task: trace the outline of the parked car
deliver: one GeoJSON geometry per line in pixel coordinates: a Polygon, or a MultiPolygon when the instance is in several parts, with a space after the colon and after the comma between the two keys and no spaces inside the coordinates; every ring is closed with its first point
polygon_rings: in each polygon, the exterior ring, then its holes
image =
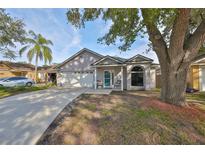
{"type": "Polygon", "coordinates": [[[20,77],[15,77],[1,78],[0,81],[0,86],[7,87],[22,86],[26,86],[30,87],[36,83],[31,79],[24,77],[18,76],[20,77]]]}
{"type": "Polygon", "coordinates": [[[186,88],[186,93],[192,93],[200,91],[199,90],[192,88],[186,88]]]}

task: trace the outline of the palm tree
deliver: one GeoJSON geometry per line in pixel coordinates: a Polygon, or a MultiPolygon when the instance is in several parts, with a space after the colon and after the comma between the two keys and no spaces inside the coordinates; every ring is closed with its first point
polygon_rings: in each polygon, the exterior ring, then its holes
{"type": "Polygon", "coordinates": [[[27,52],[27,57],[30,63],[35,57],[35,82],[37,82],[37,73],[38,61],[41,60],[41,61],[44,60],[44,63],[47,64],[47,62],[51,63],[52,59],[52,51],[49,47],[49,45],[53,45],[53,43],[45,38],[40,34],[36,35],[33,31],[29,31],[30,36],[31,36],[30,38],[26,38],[27,45],[26,45],[19,50],[20,57],[26,50],[27,52]]]}

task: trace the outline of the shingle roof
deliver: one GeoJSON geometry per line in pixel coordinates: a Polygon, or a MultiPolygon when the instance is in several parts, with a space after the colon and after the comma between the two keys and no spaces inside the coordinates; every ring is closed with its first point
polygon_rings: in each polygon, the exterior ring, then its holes
{"type": "Polygon", "coordinates": [[[0,64],[4,64],[14,69],[26,69],[24,68],[28,69],[32,69],[33,70],[34,69],[34,65],[26,63],[14,62],[4,61],[0,61],[0,64]]]}
{"type": "Polygon", "coordinates": [[[109,56],[111,57],[118,60],[124,62],[128,60],[126,59],[121,57],[115,56],[109,56]]]}
{"type": "MultiPolygon", "coordinates": [[[[35,66],[31,64],[19,62],[14,62],[4,61],[0,61],[0,64],[4,64],[8,66],[13,69],[18,70],[28,69],[26,70],[30,69],[28,70],[34,70],[35,68],[35,66]]],[[[51,69],[57,65],[51,65],[49,66],[40,66],[39,65],[38,70],[46,70],[51,69]]]]}
{"type": "Polygon", "coordinates": [[[193,61],[194,62],[196,62],[197,61],[205,58],[205,53],[199,53],[201,54],[197,54],[199,55],[195,57],[193,61]]]}

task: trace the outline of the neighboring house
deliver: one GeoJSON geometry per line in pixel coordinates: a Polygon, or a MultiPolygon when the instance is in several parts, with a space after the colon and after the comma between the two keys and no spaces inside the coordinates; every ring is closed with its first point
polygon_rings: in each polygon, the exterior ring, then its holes
{"type": "Polygon", "coordinates": [[[205,54],[201,54],[203,55],[198,56],[193,62],[190,67],[188,75],[188,82],[187,86],[201,91],[205,91],[205,54]]]}
{"type": "Polygon", "coordinates": [[[22,63],[18,63],[6,61],[0,61],[0,78],[8,77],[19,76],[24,76],[29,78],[34,79],[35,76],[34,71],[34,66],[30,64],[22,63]]]}
{"type": "MultiPolygon", "coordinates": [[[[17,62],[1,61],[0,62],[0,78],[8,77],[19,76],[24,76],[34,80],[35,78],[35,66],[31,64],[17,62]]],[[[57,81],[56,80],[56,73],[55,69],[52,69],[56,66],[54,65],[50,66],[42,66],[38,67],[38,82],[43,83],[48,81],[53,82],[57,81]]]]}
{"type": "Polygon", "coordinates": [[[128,59],[118,57],[108,56],[110,55],[104,56],[99,54],[95,52],[85,48],[72,56],[56,67],[57,71],[57,81],[58,85],[62,86],[73,87],[91,87],[96,89],[101,88],[109,88],[117,90],[125,90],[123,89],[132,90],[148,90],[156,87],[156,70],[159,66],[158,64],[154,64],[152,59],[145,57],[141,55],[137,55],[128,59]]]}
{"type": "Polygon", "coordinates": [[[51,65],[49,66],[39,66],[38,69],[38,76],[39,82],[44,83],[49,82],[56,83],[56,70],[53,68],[57,66],[55,65],[51,65]]]}

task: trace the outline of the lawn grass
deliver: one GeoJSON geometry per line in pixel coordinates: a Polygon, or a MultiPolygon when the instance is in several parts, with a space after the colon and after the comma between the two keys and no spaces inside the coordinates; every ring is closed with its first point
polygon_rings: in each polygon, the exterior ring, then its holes
{"type": "MultiPolygon", "coordinates": [[[[186,93],[186,99],[189,100],[200,101],[202,104],[204,102],[205,104],[205,92],[196,92],[194,93],[186,93]]],[[[152,92],[160,93],[160,88],[155,88],[157,89],[153,89],[152,92]]]]}
{"type": "Polygon", "coordinates": [[[202,104],[204,102],[205,105],[205,92],[198,92],[196,93],[191,93],[186,95],[186,98],[189,100],[193,100],[200,101],[202,104]]]}
{"type": "MultiPolygon", "coordinates": [[[[63,117],[61,122],[56,125],[55,120],[53,123],[54,128],[49,131],[46,131],[37,144],[205,144],[205,109],[204,111],[199,108],[193,103],[188,107],[180,107],[169,104],[163,103],[156,97],[151,96],[151,92],[132,92],[128,91],[126,92],[115,92],[110,95],[83,95],[81,99],[76,101],[76,105],[71,114],[63,117]]],[[[205,107],[205,105],[201,104],[205,107]]]]}
{"type": "Polygon", "coordinates": [[[23,86],[17,87],[0,87],[0,99],[6,97],[22,93],[24,93],[28,92],[41,90],[46,89],[50,87],[50,85],[45,85],[43,86],[37,86],[27,87],[23,86]]]}

